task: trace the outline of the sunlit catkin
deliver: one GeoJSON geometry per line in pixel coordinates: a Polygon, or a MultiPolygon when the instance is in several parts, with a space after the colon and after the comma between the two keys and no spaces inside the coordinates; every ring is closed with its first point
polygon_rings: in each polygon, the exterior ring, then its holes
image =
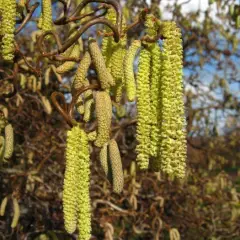
{"type": "Polygon", "coordinates": [[[111,73],[113,77],[116,84],[115,85],[113,88],[113,95],[115,96],[115,100],[118,104],[121,100],[123,87],[124,81],[124,76],[123,63],[124,57],[126,53],[125,45],[120,39],[120,42],[113,48],[113,52],[111,58],[111,73]]]}
{"type": "Polygon", "coordinates": [[[4,155],[4,159],[7,160],[11,157],[13,153],[14,143],[14,135],[13,128],[11,124],[7,124],[9,125],[6,125],[5,130],[5,146],[4,155]]]}
{"type": "Polygon", "coordinates": [[[20,214],[20,208],[18,202],[16,198],[12,198],[13,204],[13,214],[14,212],[12,222],[11,224],[11,228],[15,228],[17,225],[19,220],[20,214]]]}
{"type": "Polygon", "coordinates": [[[146,48],[141,50],[140,55],[138,68],[137,79],[137,133],[136,137],[138,144],[136,148],[137,156],[137,163],[140,169],[147,169],[149,164],[150,146],[150,119],[149,115],[150,107],[150,66],[151,54],[146,48]]]}
{"type": "Polygon", "coordinates": [[[163,26],[163,35],[164,39],[163,48],[163,60],[162,67],[163,65],[161,85],[162,110],[161,108],[162,116],[160,149],[161,163],[161,170],[171,176],[182,178],[185,176],[186,158],[186,140],[184,108],[183,95],[182,68],[182,46],[181,33],[174,22],[165,22],[163,26]]]}
{"type": "Polygon", "coordinates": [[[161,100],[160,95],[160,91],[161,69],[161,52],[160,47],[157,42],[151,46],[151,66],[150,85],[151,109],[150,113],[151,117],[151,146],[150,144],[151,150],[151,154],[154,158],[158,156],[159,144],[159,139],[160,135],[159,126],[161,121],[160,108],[161,100]]]}
{"type": "Polygon", "coordinates": [[[105,62],[100,49],[96,41],[92,39],[90,39],[89,42],[89,49],[91,57],[97,73],[101,86],[102,89],[106,89],[109,88],[115,84],[114,80],[108,69],[106,67],[105,62]]]}
{"type": "Polygon", "coordinates": [[[108,142],[104,144],[100,151],[99,157],[101,166],[104,171],[105,175],[108,176],[108,171],[109,173],[108,168],[108,142]]]}
{"type": "Polygon", "coordinates": [[[141,42],[139,40],[135,40],[131,45],[128,50],[125,56],[124,61],[124,66],[123,68],[124,72],[124,76],[126,91],[127,97],[129,101],[134,101],[136,94],[136,86],[134,74],[134,69],[133,67],[135,56],[137,52],[141,46],[141,42]]]}
{"type": "Polygon", "coordinates": [[[77,197],[76,192],[77,188],[76,183],[77,179],[76,172],[76,165],[77,157],[75,157],[79,155],[79,148],[81,132],[80,128],[76,126],[67,132],[67,136],[66,157],[66,166],[64,178],[63,197],[63,206],[64,220],[64,224],[65,228],[68,233],[72,233],[75,231],[77,223],[77,197]]]}
{"type": "Polygon", "coordinates": [[[3,38],[2,36],[2,55],[3,59],[7,61],[11,61],[13,60],[15,47],[14,46],[14,35],[16,19],[16,1],[14,0],[6,0],[2,6],[2,18],[1,25],[3,38]]]}
{"type": "Polygon", "coordinates": [[[44,31],[52,30],[52,8],[51,4],[52,4],[51,0],[43,0],[42,3],[42,17],[41,15],[42,20],[41,25],[41,29],[44,31]]]}
{"type": "MultiPolygon", "coordinates": [[[[117,44],[114,42],[114,38],[111,36],[105,36],[107,37],[103,37],[102,44],[102,54],[105,61],[107,67],[110,68],[111,66],[111,59],[112,51],[113,47],[117,44]]],[[[113,8],[109,8],[105,17],[107,20],[114,24],[116,23],[116,12],[113,8]]],[[[105,26],[104,27],[104,33],[107,34],[112,32],[112,31],[109,27],[105,26]]]]}
{"type": "Polygon", "coordinates": [[[90,155],[88,145],[88,137],[86,133],[78,126],[74,126],[71,130],[68,131],[67,136],[66,161],[66,167],[64,180],[63,201],[64,220],[65,228],[69,233],[73,233],[78,225],[79,233],[79,239],[89,239],[90,237],[91,226],[90,211],[89,183],[90,165],[90,155]]]}
{"type": "MultiPolygon", "coordinates": [[[[74,61],[67,61],[65,62],[61,65],[56,68],[56,72],[59,74],[63,74],[67,72],[72,70],[75,66],[76,62],[74,61]]],[[[70,54],[69,57],[75,58],[79,58],[80,54],[80,48],[79,44],[75,44],[73,49],[70,54]]]]}
{"type": "Polygon", "coordinates": [[[95,142],[95,144],[97,147],[101,147],[109,140],[110,136],[111,125],[112,111],[112,104],[111,99],[108,92],[103,91],[98,91],[96,94],[96,100],[95,98],[96,108],[96,115],[98,127],[97,128],[97,138],[95,142]]]}
{"type": "Polygon", "coordinates": [[[90,156],[88,142],[88,137],[84,130],[79,128],[80,132],[79,131],[80,140],[75,144],[79,144],[78,148],[78,152],[75,157],[76,165],[75,164],[76,172],[76,182],[75,184],[77,188],[76,190],[77,200],[78,222],[77,224],[79,232],[78,240],[89,240],[91,236],[91,210],[89,190],[90,176],[90,156]]]}
{"type": "Polygon", "coordinates": [[[91,58],[89,53],[87,50],[84,55],[77,69],[76,73],[72,86],[73,89],[77,89],[81,88],[84,84],[85,80],[87,76],[88,70],[90,66],[91,62],[91,58]]]}
{"type": "Polygon", "coordinates": [[[112,176],[113,186],[113,191],[117,193],[121,193],[123,189],[124,181],[122,165],[121,157],[117,142],[113,139],[109,141],[109,156],[111,167],[112,176]]]}

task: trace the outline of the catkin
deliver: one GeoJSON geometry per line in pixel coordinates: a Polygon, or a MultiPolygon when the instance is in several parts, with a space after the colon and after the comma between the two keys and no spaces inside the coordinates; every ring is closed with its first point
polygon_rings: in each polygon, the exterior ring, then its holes
{"type": "Polygon", "coordinates": [[[161,100],[162,98],[161,115],[162,115],[160,147],[161,167],[162,171],[172,176],[175,176],[182,179],[185,175],[186,159],[186,138],[185,125],[186,127],[184,112],[183,92],[182,73],[182,46],[181,33],[174,22],[165,22],[163,26],[163,34],[164,38],[163,49],[163,60],[162,67],[163,65],[161,85],[161,100]]]}
{"type": "MultiPolygon", "coordinates": [[[[117,44],[114,42],[114,38],[111,36],[107,36],[109,37],[104,37],[102,41],[102,54],[105,61],[107,67],[110,68],[111,68],[111,59],[112,51],[113,47],[117,44]]],[[[107,20],[114,24],[116,23],[116,13],[114,9],[113,8],[109,8],[107,13],[105,16],[107,20]]],[[[112,32],[112,30],[108,28],[110,27],[104,26],[105,31],[103,32],[106,33],[112,32]]]]}
{"type": "Polygon", "coordinates": [[[141,46],[141,42],[139,40],[135,40],[131,45],[128,50],[125,56],[123,64],[124,64],[123,71],[124,69],[124,76],[126,91],[127,97],[129,101],[134,101],[136,94],[136,85],[134,75],[134,71],[133,67],[135,56],[137,52],[141,46]]]}
{"type": "Polygon", "coordinates": [[[88,133],[88,141],[95,141],[97,136],[97,132],[95,131],[91,131],[93,132],[88,133]]]}
{"type": "Polygon", "coordinates": [[[88,137],[86,133],[78,126],[74,126],[71,130],[68,131],[67,136],[66,161],[66,167],[64,180],[63,201],[64,220],[65,228],[69,233],[73,233],[78,225],[79,233],[79,239],[86,240],[90,238],[91,227],[90,210],[89,184],[90,164],[90,155],[88,145],[88,137]]]}
{"type": "Polygon", "coordinates": [[[0,216],[4,216],[7,204],[8,200],[8,199],[7,195],[2,201],[1,203],[0,210],[0,216]]]}
{"type": "Polygon", "coordinates": [[[108,92],[103,91],[98,91],[96,94],[96,101],[95,99],[96,105],[96,116],[98,125],[97,130],[97,138],[95,142],[95,144],[97,147],[101,147],[109,140],[110,136],[111,125],[112,111],[112,104],[111,99],[108,92]]]}
{"type": "Polygon", "coordinates": [[[146,48],[141,50],[140,55],[138,68],[137,79],[137,133],[136,137],[138,144],[136,148],[137,156],[137,163],[140,169],[147,169],[149,164],[150,146],[150,119],[149,115],[150,107],[150,83],[149,85],[150,77],[150,66],[151,54],[146,48]]]}
{"type": "Polygon", "coordinates": [[[0,163],[1,165],[4,156],[5,142],[5,140],[3,136],[0,136],[0,163]]]}
{"type": "Polygon", "coordinates": [[[78,147],[80,143],[80,131],[79,127],[73,127],[72,129],[67,132],[67,136],[66,157],[66,166],[64,178],[63,197],[63,204],[64,220],[64,224],[65,228],[68,233],[72,233],[75,231],[77,222],[77,204],[76,206],[77,200],[76,191],[77,187],[76,184],[77,178],[75,169],[76,167],[76,156],[78,156],[78,147]]]}
{"type": "Polygon", "coordinates": [[[113,78],[109,71],[106,67],[105,62],[100,49],[96,41],[92,39],[90,40],[89,41],[89,49],[91,57],[97,73],[101,86],[102,89],[106,89],[114,85],[115,83],[113,78]]]}
{"type": "Polygon", "coordinates": [[[42,17],[41,24],[41,29],[44,31],[52,30],[52,11],[51,0],[43,0],[42,3],[42,14],[41,19],[42,17]]]}
{"type": "MultiPolygon", "coordinates": [[[[62,74],[72,70],[74,67],[76,63],[77,62],[71,61],[67,61],[65,62],[61,65],[56,68],[56,71],[58,74],[62,74]]],[[[69,57],[78,58],[79,58],[80,54],[80,48],[79,44],[75,44],[72,51],[71,52],[69,56],[69,57]]]]}
{"type": "Polygon", "coordinates": [[[154,158],[158,156],[159,142],[159,138],[160,134],[159,129],[159,125],[161,121],[160,117],[160,108],[159,110],[160,104],[160,91],[161,69],[161,52],[160,47],[157,42],[152,46],[151,53],[151,73],[150,77],[151,101],[151,109],[150,113],[151,117],[151,154],[154,158]]]}
{"type": "Polygon", "coordinates": [[[14,142],[14,135],[13,128],[11,124],[7,124],[9,125],[6,125],[5,130],[5,142],[4,159],[6,160],[10,158],[11,158],[12,154],[13,154],[14,142]]]}
{"type": "Polygon", "coordinates": [[[99,156],[100,162],[101,165],[103,170],[104,170],[105,175],[108,176],[108,142],[106,142],[101,149],[100,152],[99,156]]]}
{"type": "Polygon", "coordinates": [[[11,225],[11,228],[15,228],[17,225],[19,220],[20,214],[20,208],[18,202],[16,198],[12,198],[13,204],[13,211],[14,213],[11,225]]]}
{"type": "Polygon", "coordinates": [[[80,114],[84,114],[84,110],[85,110],[82,96],[79,96],[75,105],[78,113],[80,114]]]}
{"type": "Polygon", "coordinates": [[[14,46],[14,35],[16,19],[16,1],[14,0],[6,0],[2,6],[2,18],[1,25],[3,38],[2,36],[2,53],[3,59],[7,61],[11,61],[13,60],[15,47],[14,46]]]}
{"type": "Polygon", "coordinates": [[[85,80],[87,76],[88,70],[90,66],[91,62],[91,58],[89,53],[87,50],[84,55],[77,69],[76,73],[72,86],[73,89],[78,89],[82,87],[83,87],[85,80]]]}
{"type": "Polygon", "coordinates": [[[123,189],[124,181],[122,165],[121,158],[117,142],[113,139],[109,141],[109,155],[111,167],[112,176],[113,186],[113,191],[117,193],[121,193],[123,189]]]}
{"type": "Polygon", "coordinates": [[[90,176],[90,156],[88,142],[88,137],[84,130],[80,129],[80,133],[79,134],[80,140],[75,144],[79,144],[78,150],[78,154],[76,156],[76,183],[77,187],[76,192],[77,197],[78,223],[79,236],[78,239],[81,240],[89,240],[91,236],[91,210],[89,190],[90,176]]]}
{"type": "Polygon", "coordinates": [[[116,84],[113,88],[113,95],[115,96],[115,100],[118,104],[121,101],[123,85],[124,83],[124,75],[123,62],[126,51],[125,47],[123,44],[119,43],[114,49],[111,58],[111,73],[113,77],[116,84]]]}

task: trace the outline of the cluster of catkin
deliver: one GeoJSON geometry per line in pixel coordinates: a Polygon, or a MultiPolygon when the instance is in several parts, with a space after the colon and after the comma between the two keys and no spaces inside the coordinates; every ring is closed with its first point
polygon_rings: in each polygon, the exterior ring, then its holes
{"type": "MultiPolygon", "coordinates": [[[[123,190],[124,181],[121,157],[117,142],[111,138],[112,112],[113,102],[115,106],[120,104],[124,97],[129,101],[136,101],[137,107],[137,145],[136,149],[137,157],[136,161],[140,169],[147,169],[149,166],[156,171],[162,171],[171,176],[184,177],[185,171],[186,144],[182,78],[182,50],[181,33],[174,22],[159,22],[152,14],[147,14],[145,20],[145,39],[153,39],[153,41],[135,40],[127,48],[126,24],[122,18],[122,33],[120,41],[116,43],[110,33],[110,29],[105,27],[101,49],[96,40],[91,38],[88,41],[88,49],[84,51],[81,39],[66,50],[62,56],[77,60],[67,61],[56,67],[49,67],[45,74],[45,82],[47,86],[52,70],[61,82],[61,75],[74,70],[82,52],[83,56],[77,68],[71,87],[72,93],[75,94],[91,84],[89,76],[90,68],[95,70],[99,86],[97,91],[89,89],[77,97],[75,108],[82,117],[82,121],[88,122],[96,118],[97,126],[95,131],[88,133],[83,129],[82,124],[75,124],[67,134],[66,159],[66,167],[64,180],[63,201],[65,228],[71,234],[78,228],[80,240],[86,240],[90,238],[91,232],[91,212],[89,192],[90,172],[90,161],[89,142],[93,142],[96,147],[100,148],[99,159],[105,174],[112,184],[114,192],[119,193],[123,190]],[[139,51],[140,52],[136,79],[134,63],[139,51]],[[156,40],[160,33],[163,38],[160,45],[156,40]]],[[[50,29],[51,25],[45,26],[42,21],[50,17],[49,3],[42,4],[47,10],[43,11],[40,24],[45,31],[50,29]]],[[[116,19],[116,13],[111,7],[105,17],[115,25],[116,19]]]]}
{"type": "Polygon", "coordinates": [[[147,169],[151,162],[151,167],[156,171],[162,171],[171,176],[175,176],[179,178],[183,178],[185,174],[186,144],[185,122],[184,111],[183,93],[182,70],[182,46],[181,33],[175,22],[159,22],[152,14],[146,16],[145,26],[146,28],[146,33],[149,38],[155,38],[161,28],[161,34],[163,37],[161,48],[158,42],[153,43],[143,42],[140,54],[136,81],[137,89],[137,137],[138,144],[136,149],[137,155],[137,163],[141,169],[147,169]]]}

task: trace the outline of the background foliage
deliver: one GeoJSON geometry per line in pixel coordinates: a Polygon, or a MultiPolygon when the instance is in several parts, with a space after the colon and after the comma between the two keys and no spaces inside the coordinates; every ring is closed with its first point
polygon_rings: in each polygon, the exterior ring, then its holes
{"type": "MultiPolygon", "coordinates": [[[[182,30],[184,53],[184,77],[188,140],[188,171],[186,179],[180,182],[157,173],[149,172],[131,171],[135,157],[135,124],[128,122],[135,117],[136,110],[134,105],[125,105],[125,114],[120,115],[115,111],[114,125],[121,126],[117,134],[125,171],[125,186],[122,195],[112,194],[111,187],[100,168],[97,152],[92,151],[91,182],[92,216],[93,239],[127,239],[131,240],[144,239],[169,239],[169,230],[177,227],[182,239],[191,240],[211,239],[240,240],[240,176],[239,167],[240,153],[239,148],[240,136],[239,132],[240,106],[239,92],[240,82],[239,64],[240,60],[239,31],[235,18],[229,14],[229,9],[237,2],[225,0],[215,0],[203,12],[202,8],[186,13],[186,9],[190,1],[169,1],[169,5],[159,0],[153,0],[149,3],[137,0],[123,1],[124,11],[129,23],[133,22],[140,9],[148,7],[162,19],[173,19],[182,30]]],[[[13,232],[10,225],[13,213],[11,204],[8,204],[5,217],[0,217],[0,239],[40,239],[39,235],[43,233],[48,234],[49,239],[74,239],[64,233],[62,209],[62,186],[65,162],[64,158],[67,124],[53,107],[50,113],[44,105],[42,96],[50,97],[51,93],[56,90],[64,92],[68,98],[69,84],[75,72],[65,73],[62,84],[55,75],[51,74],[50,83],[46,85],[44,77],[40,77],[22,62],[19,72],[28,78],[33,75],[42,83],[41,90],[33,91],[31,85],[22,88],[20,82],[20,74],[17,94],[9,99],[1,97],[0,103],[8,108],[9,120],[14,127],[15,141],[14,156],[7,162],[1,163],[0,174],[0,199],[12,195],[17,198],[21,209],[21,216],[17,229],[13,232]]],[[[37,57],[37,46],[33,36],[36,30],[36,22],[39,16],[37,11],[23,32],[17,35],[16,40],[21,50],[30,62],[35,62],[37,57]]],[[[144,26],[138,26],[129,33],[130,40],[140,35],[144,26]]],[[[63,39],[70,29],[70,25],[56,28],[63,39]]],[[[58,1],[53,1],[54,14],[57,15],[62,6],[58,1]]],[[[83,36],[84,42],[89,35],[94,35],[102,27],[98,26],[83,36]]],[[[11,65],[5,65],[0,59],[0,68],[6,72],[11,72],[11,65]]],[[[51,62],[43,62],[42,69],[44,73],[51,62]]]]}

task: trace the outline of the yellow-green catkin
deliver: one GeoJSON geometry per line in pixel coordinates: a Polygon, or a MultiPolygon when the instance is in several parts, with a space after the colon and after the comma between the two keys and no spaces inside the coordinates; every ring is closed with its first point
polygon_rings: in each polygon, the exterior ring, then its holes
{"type": "Polygon", "coordinates": [[[150,148],[150,118],[149,114],[150,110],[150,65],[151,55],[150,51],[145,48],[143,48],[140,53],[137,77],[137,133],[136,138],[138,142],[136,149],[137,155],[137,163],[140,169],[147,169],[149,164],[150,148]]]}
{"type": "Polygon", "coordinates": [[[89,53],[87,50],[84,55],[77,69],[76,73],[72,86],[73,89],[79,89],[84,86],[84,83],[86,79],[89,67],[90,67],[91,62],[91,58],[89,53]]]}
{"type": "MultiPolygon", "coordinates": [[[[114,42],[114,38],[111,36],[105,36],[107,37],[103,37],[102,44],[102,54],[106,64],[107,68],[110,68],[111,66],[111,59],[112,51],[113,47],[117,44],[114,42]]],[[[105,18],[109,21],[114,24],[116,24],[116,13],[114,9],[113,8],[109,8],[107,13],[105,16],[105,18]]],[[[104,28],[104,32],[105,34],[112,33],[112,31],[109,27],[105,26],[104,28]]]]}
{"type": "Polygon", "coordinates": [[[41,24],[41,28],[43,31],[47,31],[52,30],[53,23],[52,20],[52,11],[51,0],[43,0],[42,3],[42,17],[41,15],[42,20],[41,24]]]}
{"type": "Polygon", "coordinates": [[[17,225],[19,220],[20,214],[20,208],[18,202],[16,198],[14,198],[12,199],[13,203],[13,212],[14,212],[12,221],[11,226],[11,228],[15,228],[17,225]]]}
{"type": "MultiPolygon", "coordinates": [[[[121,101],[122,93],[124,82],[124,76],[123,61],[126,54],[127,37],[125,33],[124,35],[122,35],[118,43],[112,42],[110,60],[110,64],[109,68],[116,84],[115,85],[112,90],[113,90],[113,96],[115,97],[115,101],[118,103],[121,101]]],[[[122,30],[124,30],[126,26],[126,22],[124,18],[122,20],[122,30]]],[[[114,14],[116,15],[115,11],[114,14]]]]}
{"type": "Polygon", "coordinates": [[[95,143],[96,147],[102,147],[109,140],[110,136],[111,127],[112,109],[112,104],[110,96],[108,92],[104,91],[97,91],[95,100],[96,106],[96,115],[98,127],[97,128],[97,137],[95,143]]]}
{"type": "Polygon", "coordinates": [[[87,136],[88,136],[88,141],[95,141],[97,136],[97,132],[95,131],[91,131],[93,132],[89,132],[87,136]]]}
{"type": "Polygon", "coordinates": [[[120,40],[120,42],[113,48],[113,52],[111,58],[111,73],[113,77],[116,84],[115,85],[113,88],[113,94],[115,98],[115,100],[118,104],[121,101],[122,93],[124,78],[124,74],[123,63],[124,57],[126,53],[126,48],[125,50],[126,45],[120,40]]]}
{"type": "MultiPolygon", "coordinates": [[[[88,90],[84,92],[84,113],[83,120],[86,122],[90,121],[92,114],[94,110],[94,104],[93,91],[90,89],[88,89],[88,90]]],[[[84,85],[84,86],[88,86],[89,84],[88,78],[87,80],[86,78],[84,85]]]]}
{"type": "Polygon", "coordinates": [[[165,22],[163,26],[163,35],[164,39],[163,48],[163,60],[162,65],[163,65],[161,85],[161,96],[162,100],[161,113],[162,117],[160,147],[161,167],[162,171],[172,176],[175,176],[182,179],[185,175],[186,159],[186,138],[185,125],[186,127],[184,112],[183,92],[182,71],[182,48],[181,31],[177,27],[175,22],[165,22]]]}
{"type": "Polygon", "coordinates": [[[64,220],[65,228],[69,233],[73,233],[77,225],[79,232],[79,239],[86,240],[90,238],[91,226],[91,215],[90,204],[89,189],[90,161],[90,156],[88,142],[88,137],[86,133],[78,126],[74,126],[71,130],[68,131],[67,136],[66,161],[66,167],[64,180],[63,201],[64,220]]]}
{"type": "MultiPolygon", "coordinates": [[[[159,126],[161,121],[160,116],[160,111],[159,107],[161,102],[160,95],[161,68],[161,50],[158,42],[152,43],[148,43],[144,43],[147,45],[150,51],[151,55],[150,79],[150,110],[149,115],[150,113],[151,129],[151,141],[150,148],[151,154],[155,159],[153,162],[153,168],[156,169],[156,163],[160,159],[156,156],[158,156],[160,131],[159,130],[159,126]]],[[[145,30],[147,36],[153,39],[157,37],[159,26],[157,20],[156,22],[156,17],[152,14],[148,14],[144,22],[145,30]]]]}
{"type": "Polygon", "coordinates": [[[105,61],[103,57],[100,49],[96,41],[92,39],[90,39],[89,42],[89,49],[91,57],[97,73],[101,86],[102,89],[107,89],[115,85],[114,79],[113,78],[111,74],[107,68],[105,64],[105,61]]]}
{"type": "Polygon", "coordinates": [[[128,50],[124,58],[124,68],[123,66],[124,74],[125,85],[127,97],[129,101],[134,101],[136,94],[136,86],[134,74],[134,69],[133,67],[135,56],[137,53],[137,52],[141,46],[141,42],[139,40],[135,40],[131,45],[128,50]]]}
{"type": "Polygon", "coordinates": [[[76,230],[77,220],[77,197],[76,193],[77,187],[76,183],[77,179],[76,170],[76,165],[77,157],[79,153],[80,138],[80,134],[81,130],[77,125],[67,132],[67,136],[66,157],[66,166],[64,178],[63,195],[63,206],[64,220],[64,224],[65,228],[68,233],[72,233],[76,230]]]}
{"type": "Polygon", "coordinates": [[[113,186],[113,191],[116,193],[121,193],[123,189],[124,184],[124,180],[123,173],[121,157],[117,142],[113,139],[112,138],[109,142],[109,156],[111,167],[112,176],[113,186]]]}
{"type": "MultiPolygon", "coordinates": [[[[56,71],[58,74],[62,74],[72,70],[75,66],[76,62],[74,61],[67,61],[65,62],[61,65],[56,68],[56,71]]],[[[80,54],[80,46],[78,43],[74,45],[73,49],[70,54],[69,57],[78,58],[79,58],[80,54]]]]}
{"type": "Polygon", "coordinates": [[[106,142],[103,146],[100,151],[99,157],[101,166],[104,171],[104,172],[107,177],[109,172],[108,169],[109,171],[108,166],[108,142],[106,142]]]}
{"type": "Polygon", "coordinates": [[[12,157],[14,146],[14,135],[13,128],[11,124],[7,124],[5,128],[5,146],[4,155],[4,159],[7,160],[12,157]]]}
{"type": "Polygon", "coordinates": [[[12,61],[14,57],[14,53],[15,49],[14,44],[14,35],[16,19],[16,1],[14,0],[7,0],[3,3],[2,1],[2,21],[1,25],[2,31],[1,31],[3,36],[2,39],[2,56],[4,60],[8,61],[12,61]]]}
{"type": "MultiPolygon", "coordinates": [[[[3,6],[2,0],[0,0],[0,17],[2,20],[2,16],[3,6]]],[[[2,35],[2,21],[0,21],[0,35],[2,35]]],[[[1,47],[2,43],[0,39],[0,41],[0,55],[1,53],[1,47]]]]}
{"type": "Polygon", "coordinates": [[[161,121],[160,108],[161,99],[160,96],[160,91],[161,69],[161,52],[160,47],[158,43],[154,43],[151,47],[151,66],[150,85],[151,109],[150,113],[151,117],[151,154],[154,158],[158,156],[159,144],[159,138],[160,134],[159,127],[161,121]]]}
{"type": "Polygon", "coordinates": [[[85,111],[84,104],[82,96],[79,96],[77,100],[76,105],[75,104],[78,113],[80,114],[84,114],[84,109],[85,111]]]}
{"type": "Polygon", "coordinates": [[[76,177],[77,193],[76,191],[77,197],[78,222],[77,224],[79,232],[79,236],[78,239],[81,240],[89,240],[91,236],[91,213],[90,196],[89,192],[90,176],[90,155],[88,141],[88,137],[84,130],[80,129],[80,141],[77,143],[81,146],[78,147],[78,155],[76,155],[76,173],[77,179],[76,177]]]}
{"type": "MultiPolygon", "coordinates": [[[[90,67],[91,62],[91,58],[89,53],[87,50],[84,55],[77,69],[75,77],[72,85],[72,89],[76,90],[81,88],[81,87],[85,86],[89,85],[89,83],[86,79],[89,67],[90,67]]],[[[92,90],[88,90],[84,93],[85,97],[87,94],[89,99],[85,103],[86,106],[83,105],[83,103],[82,96],[79,96],[77,102],[77,111],[81,114],[83,114],[85,110],[85,106],[89,111],[92,107],[93,98],[90,102],[90,97],[92,90]]],[[[89,121],[90,117],[90,113],[88,110],[84,116],[84,120],[86,121],[89,121]]]]}

